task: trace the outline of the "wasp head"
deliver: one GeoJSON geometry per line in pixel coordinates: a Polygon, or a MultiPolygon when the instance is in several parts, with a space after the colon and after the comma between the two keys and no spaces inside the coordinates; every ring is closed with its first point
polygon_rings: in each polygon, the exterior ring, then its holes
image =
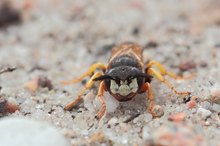
{"type": "Polygon", "coordinates": [[[126,101],[130,100],[138,93],[142,86],[145,82],[150,82],[151,80],[151,76],[148,75],[142,72],[142,71],[135,67],[127,66],[121,66],[117,67],[107,70],[104,75],[93,80],[97,81],[100,80],[104,80],[107,89],[117,100],[122,101],[126,101]]]}

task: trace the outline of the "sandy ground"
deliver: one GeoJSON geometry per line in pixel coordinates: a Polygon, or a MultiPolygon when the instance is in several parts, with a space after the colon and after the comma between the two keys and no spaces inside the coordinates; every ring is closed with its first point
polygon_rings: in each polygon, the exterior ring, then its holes
{"type": "MultiPolygon", "coordinates": [[[[12,5],[21,13],[22,21],[18,24],[0,26],[0,67],[7,65],[15,66],[17,70],[0,75],[1,96],[10,102],[19,105],[19,110],[14,113],[3,116],[26,117],[33,119],[47,121],[53,125],[75,145],[163,145],[216,146],[220,146],[220,104],[220,73],[220,4],[218,0],[213,0],[209,2],[198,0],[194,1],[188,0],[183,1],[171,0],[153,0],[147,1],[123,0],[119,1],[115,0],[101,1],[86,0],[82,1],[72,0],[26,0],[12,1],[12,5]],[[160,62],[170,71],[185,75],[197,73],[193,79],[179,82],[166,77],[175,86],[178,91],[190,91],[195,98],[186,103],[179,96],[174,94],[163,84],[154,78],[152,84],[154,95],[156,99],[156,103],[162,107],[164,112],[163,116],[155,119],[146,111],[147,105],[145,98],[146,94],[139,95],[133,100],[125,103],[121,103],[113,113],[110,108],[117,104],[113,99],[109,100],[111,104],[105,117],[99,122],[94,118],[97,112],[94,101],[97,91],[97,85],[88,91],[82,104],[70,111],[64,111],[63,108],[68,102],[72,101],[83,86],[81,83],[65,86],[61,85],[60,81],[72,79],[79,76],[88,69],[90,65],[96,62],[107,64],[112,46],[127,41],[132,41],[145,47],[144,54],[145,61],[154,59],[160,62]],[[40,78],[47,78],[46,83],[33,92],[23,86],[30,81],[35,82],[40,78]],[[48,87],[48,81],[50,90],[42,87],[48,87]]],[[[106,94],[106,98],[112,98],[106,94]]]]}

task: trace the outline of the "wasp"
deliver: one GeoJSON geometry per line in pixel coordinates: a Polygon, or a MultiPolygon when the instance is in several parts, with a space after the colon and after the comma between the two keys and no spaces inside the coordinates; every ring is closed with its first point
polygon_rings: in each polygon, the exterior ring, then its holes
{"type": "Polygon", "coordinates": [[[68,84],[79,82],[83,80],[86,76],[92,76],[86,84],[84,89],[82,89],[76,98],[72,102],[65,106],[64,110],[71,110],[81,99],[86,90],[90,89],[95,82],[99,81],[98,98],[101,103],[101,108],[97,115],[97,118],[100,119],[102,118],[106,111],[106,104],[105,100],[103,96],[105,92],[109,92],[115,99],[121,102],[129,101],[137,95],[146,92],[148,93],[147,99],[148,101],[148,110],[155,118],[157,114],[153,111],[154,105],[154,99],[150,83],[151,83],[152,77],[156,78],[161,82],[167,85],[175,94],[182,95],[189,95],[191,92],[181,92],[177,91],[171,83],[164,78],[165,75],[175,79],[185,79],[185,77],[179,76],[173,73],[168,71],[158,62],[154,60],[148,61],[148,63],[144,64],[143,59],[143,47],[137,44],[128,42],[114,46],[112,49],[112,53],[107,66],[101,63],[96,63],[91,66],[87,72],[86,72],[78,78],[63,83],[67,85],[68,84]],[[97,71],[99,69],[102,71],[97,71]]]}

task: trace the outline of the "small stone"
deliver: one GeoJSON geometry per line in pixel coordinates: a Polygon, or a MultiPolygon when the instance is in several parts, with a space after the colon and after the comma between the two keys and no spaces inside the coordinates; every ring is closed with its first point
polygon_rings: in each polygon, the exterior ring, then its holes
{"type": "Polygon", "coordinates": [[[145,48],[156,48],[158,45],[158,43],[154,41],[149,41],[145,46],[145,48]]]}
{"type": "Polygon", "coordinates": [[[114,112],[119,105],[119,101],[117,100],[111,95],[107,92],[106,91],[105,98],[107,106],[107,112],[110,113],[114,112]]]}
{"type": "Polygon", "coordinates": [[[151,129],[150,131],[149,126],[144,126],[142,132],[142,136],[143,140],[147,140],[150,139],[151,135],[150,132],[151,134],[151,129]]]}
{"type": "Polygon", "coordinates": [[[17,145],[28,146],[56,146],[54,145],[63,146],[70,146],[70,144],[57,130],[46,123],[42,122],[40,122],[28,119],[20,118],[5,118],[0,120],[0,127],[1,131],[0,133],[1,141],[1,145],[4,146],[13,146],[17,145]]]}
{"type": "Polygon", "coordinates": [[[84,107],[91,111],[94,111],[94,107],[93,103],[95,99],[95,96],[93,92],[89,92],[89,93],[85,95],[84,100],[84,107]]]}
{"type": "Polygon", "coordinates": [[[89,131],[86,129],[84,129],[80,131],[80,135],[87,136],[89,135],[89,131]]]}
{"type": "Polygon", "coordinates": [[[33,92],[37,92],[36,91],[38,88],[38,78],[37,80],[36,78],[32,80],[25,83],[24,86],[25,88],[33,92]]]}
{"type": "Polygon", "coordinates": [[[125,132],[129,131],[131,128],[132,127],[128,125],[130,124],[124,123],[119,123],[119,125],[122,131],[125,132]]]}
{"type": "MultiPolygon", "coordinates": [[[[140,113],[139,113],[132,115],[123,122],[126,123],[133,121],[133,123],[136,123],[141,119],[142,115],[141,117],[140,113]]],[[[142,119],[142,121],[143,121],[143,120],[142,119]]]]}
{"type": "Polygon", "coordinates": [[[169,116],[168,119],[169,121],[180,122],[184,120],[185,120],[186,114],[182,112],[180,113],[174,114],[169,116]]]}
{"type": "Polygon", "coordinates": [[[206,126],[210,126],[210,122],[208,121],[207,121],[203,124],[206,126]]]}
{"type": "Polygon", "coordinates": [[[48,88],[50,90],[54,89],[53,88],[53,84],[52,86],[51,79],[50,81],[47,77],[43,76],[39,76],[25,83],[24,86],[25,88],[33,92],[36,92],[39,87],[44,88],[48,88]]]}
{"type": "Polygon", "coordinates": [[[159,105],[155,105],[153,108],[153,113],[154,113],[156,117],[160,117],[164,115],[164,113],[163,108],[159,105]]]}
{"type": "Polygon", "coordinates": [[[108,122],[109,125],[115,125],[118,121],[119,120],[115,117],[111,118],[108,122]]]}
{"type": "Polygon", "coordinates": [[[198,116],[205,120],[206,119],[210,117],[212,113],[210,113],[212,112],[208,110],[203,108],[198,108],[197,113],[198,116]]]}
{"type": "MultiPolygon", "coordinates": [[[[191,125],[178,123],[171,123],[169,124],[163,125],[158,128],[150,133],[151,137],[148,139],[146,139],[144,144],[142,145],[150,144],[148,145],[163,146],[202,146],[206,146],[207,144],[206,140],[204,136],[200,135],[202,133],[198,133],[195,128],[191,125]]],[[[148,138],[148,136],[146,133],[146,138],[148,138]]]]}
{"type": "Polygon", "coordinates": [[[216,87],[218,86],[214,87],[210,90],[210,96],[212,97],[210,97],[212,102],[219,104],[220,104],[220,87],[216,87]]]}
{"type": "Polygon", "coordinates": [[[51,80],[45,76],[39,76],[38,79],[38,83],[39,87],[45,88],[49,88],[47,89],[51,90],[53,89],[53,86],[51,80]]]}
{"type": "Polygon", "coordinates": [[[14,9],[13,5],[9,2],[11,1],[1,1],[0,10],[0,27],[4,27],[14,24],[21,23],[22,21],[22,13],[19,9],[18,11],[15,7],[14,9]]]}
{"type": "Polygon", "coordinates": [[[200,67],[205,68],[208,66],[208,63],[204,61],[203,61],[201,62],[200,63],[200,67]]]}
{"type": "Polygon", "coordinates": [[[186,103],[188,104],[186,104],[189,109],[196,107],[197,104],[195,100],[190,100],[190,101],[186,103]]]}
{"type": "MultiPolygon", "coordinates": [[[[104,96],[106,103],[106,109],[107,107],[106,112],[109,113],[110,113],[114,112],[119,105],[119,101],[118,101],[107,92],[105,92],[104,96]]],[[[101,104],[99,100],[98,99],[97,97],[94,102],[95,107],[98,109],[100,109],[101,108],[101,104]]]]}
{"type": "Polygon", "coordinates": [[[151,121],[153,117],[151,114],[148,113],[144,115],[144,119],[143,120],[147,123],[151,121]]]}
{"type": "Polygon", "coordinates": [[[105,137],[104,133],[100,132],[94,134],[90,137],[89,142],[89,143],[100,142],[100,143],[104,142],[106,138],[105,137]]]}
{"type": "Polygon", "coordinates": [[[205,101],[201,103],[202,108],[209,110],[211,109],[211,105],[210,102],[206,101],[205,101]]]}
{"type": "MultiPolygon", "coordinates": [[[[5,67],[1,67],[0,70],[0,74],[2,74],[8,72],[12,72],[17,69],[15,68],[17,67],[11,66],[3,66],[5,67]]],[[[0,15],[0,20],[1,18],[1,13],[0,15]]],[[[0,26],[1,24],[1,19],[0,21],[0,26]]],[[[1,7],[0,10],[1,12],[1,7]]],[[[0,6],[1,6],[1,5],[0,4],[0,6]]]]}
{"type": "Polygon", "coordinates": [[[18,110],[19,110],[19,107],[17,105],[7,101],[6,99],[0,98],[0,114],[3,115],[7,114],[8,113],[13,113],[18,110]]]}
{"type": "Polygon", "coordinates": [[[153,121],[153,125],[151,125],[155,128],[159,127],[160,125],[161,127],[161,124],[159,120],[155,120],[157,121],[153,121]]]}
{"type": "Polygon", "coordinates": [[[213,104],[213,107],[212,108],[215,112],[220,113],[220,105],[218,104],[213,104]]]}
{"type": "Polygon", "coordinates": [[[139,119],[139,117],[137,117],[133,119],[133,123],[136,124],[138,123],[139,119]]]}
{"type": "Polygon", "coordinates": [[[184,62],[179,65],[179,68],[181,71],[185,71],[196,68],[196,63],[192,60],[188,60],[184,62]]]}

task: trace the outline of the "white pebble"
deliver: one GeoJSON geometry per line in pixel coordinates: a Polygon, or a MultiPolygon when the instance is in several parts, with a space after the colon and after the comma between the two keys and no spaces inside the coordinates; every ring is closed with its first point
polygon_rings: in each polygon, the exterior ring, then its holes
{"type": "Polygon", "coordinates": [[[155,128],[159,127],[161,125],[160,121],[156,119],[157,120],[153,120],[155,121],[151,124],[154,124],[152,126],[155,128]]]}
{"type": "Polygon", "coordinates": [[[211,114],[211,111],[208,110],[203,108],[198,108],[197,112],[198,116],[199,116],[203,119],[206,119],[211,116],[212,112],[211,114]]]}
{"type": "Polygon", "coordinates": [[[220,105],[218,104],[214,104],[212,108],[215,112],[220,113],[220,105]]]}
{"type": "Polygon", "coordinates": [[[119,105],[119,101],[117,100],[111,95],[107,92],[106,91],[105,97],[107,108],[107,112],[110,113],[114,112],[119,105]]]}
{"type": "MultiPolygon", "coordinates": [[[[107,113],[113,113],[119,105],[119,101],[118,101],[111,95],[110,95],[107,91],[104,95],[105,100],[107,109],[106,110],[107,113]]],[[[101,108],[101,104],[99,100],[98,101],[98,96],[95,100],[94,105],[95,103],[95,108],[96,106],[99,110],[101,108]]]]}
{"type": "Polygon", "coordinates": [[[210,91],[211,98],[212,102],[219,104],[220,104],[220,87],[217,85],[213,87],[210,91]]]}
{"type": "Polygon", "coordinates": [[[209,110],[211,109],[211,105],[210,102],[206,101],[205,101],[201,103],[202,108],[209,110]]]}
{"type": "Polygon", "coordinates": [[[119,123],[119,125],[122,131],[126,132],[130,130],[131,127],[126,123],[119,123]]]}
{"type": "Polygon", "coordinates": [[[151,135],[150,137],[151,133],[150,135],[150,130],[148,126],[144,126],[142,133],[142,136],[143,140],[147,140],[150,139],[151,135]]]}
{"type": "Polygon", "coordinates": [[[155,113],[157,117],[160,117],[164,115],[164,111],[162,107],[159,105],[155,105],[153,108],[153,112],[155,113]]]}
{"type": "Polygon", "coordinates": [[[138,117],[137,117],[133,119],[133,123],[136,124],[138,122],[140,118],[138,117]]]}
{"type": "Polygon", "coordinates": [[[112,118],[108,121],[109,126],[110,125],[113,125],[117,123],[118,121],[119,120],[115,117],[114,117],[112,118]]]}
{"type": "Polygon", "coordinates": [[[94,107],[93,103],[95,99],[95,96],[93,92],[89,92],[84,98],[84,107],[90,110],[90,111],[94,111],[94,107]]]}
{"type": "Polygon", "coordinates": [[[147,123],[151,121],[153,117],[151,114],[147,113],[146,115],[145,113],[144,120],[146,123],[147,123]]]}
{"type": "Polygon", "coordinates": [[[88,130],[84,129],[85,130],[81,130],[80,133],[80,134],[84,136],[88,136],[89,132],[88,130]]]}
{"type": "Polygon", "coordinates": [[[0,120],[0,127],[1,133],[0,131],[1,142],[1,146],[13,146],[17,145],[24,146],[56,146],[54,145],[61,146],[70,146],[70,143],[54,128],[48,124],[43,122],[36,121],[28,119],[20,118],[4,118],[0,120]]]}

